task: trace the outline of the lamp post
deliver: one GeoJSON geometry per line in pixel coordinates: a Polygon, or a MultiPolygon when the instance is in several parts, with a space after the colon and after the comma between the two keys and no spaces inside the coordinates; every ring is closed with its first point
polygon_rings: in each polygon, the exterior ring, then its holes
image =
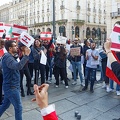
{"type": "Polygon", "coordinates": [[[55,30],[56,29],[55,26],[55,0],[53,0],[53,39],[55,40],[56,39],[56,35],[55,30]]]}

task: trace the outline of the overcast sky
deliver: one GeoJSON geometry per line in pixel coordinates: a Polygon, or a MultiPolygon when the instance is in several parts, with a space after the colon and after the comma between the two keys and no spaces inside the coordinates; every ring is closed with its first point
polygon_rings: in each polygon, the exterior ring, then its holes
{"type": "Polygon", "coordinates": [[[0,5],[4,5],[3,4],[11,2],[13,0],[0,0],[0,5]]]}

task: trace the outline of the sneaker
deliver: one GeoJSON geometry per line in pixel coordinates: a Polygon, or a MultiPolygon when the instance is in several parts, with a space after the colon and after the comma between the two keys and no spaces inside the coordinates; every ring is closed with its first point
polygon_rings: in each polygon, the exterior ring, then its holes
{"type": "Polygon", "coordinates": [[[102,89],[105,89],[106,87],[105,83],[102,87],[102,89]]]}
{"type": "Polygon", "coordinates": [[[66,89],[68,89],[68,86],[65,86],[66,89]]]}
{"type": "Polygon", "coordinates": [[[108,87],[106,88],[106,92],[112,92],[114,90],[108,87]]]}
{"type": "Polygon", "coordinates": [[[56,85],[55,87],[58,88],[60,86],[56,85]]]}
{"type": "Polygon", "coordinates": [[[118,97],[119,95],[120,97],[120,91],[116,91],[118,97]]]}
{"type": "Polygon", "coordinates": [[[75,80],[72,84],[72,85],[76,85],[77,83],[75,80]]]}
{"type": "Polygon", "coordinates": [[[88,90],[87,89],[87,87],[85,87],[81,90],[84,91],[88,90]]]}
{"type": "Polygon", "coordinates": [[[48,80],[47,82],[46,80],[46,83],[51,84],[52,82],[48,80]]]}
{"type": "Polygon", "coordinates": [[[85,86],[85,85],[82,81],[81,86],[85,86]]]}
{"type": "Polygon", "coordinates": [[[95,91],[93,89],[89,91],[92,93],[95,91]]]}

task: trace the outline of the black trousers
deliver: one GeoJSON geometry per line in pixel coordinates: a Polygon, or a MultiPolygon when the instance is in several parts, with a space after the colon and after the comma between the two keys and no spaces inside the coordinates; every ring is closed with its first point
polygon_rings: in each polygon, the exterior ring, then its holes
{"type": "Polygon", "coordinates": [[[63,79],[65,82],[65,86],[68,86],[68,82],[66,72],[66,68],[60,68],[56,66],[55,65],[55,69],[54,67],[55,71],[54,75],[55,73],[56,85],[59,85],[59,75],[61,74],[63,78],[63,79]]]}
{"type": "Polygon", "coordinates": [[[31,79],[33,77],[33,73],[34,65],[33,63],[28,63],[29,73],[30,71],[31,79]]]}
{"type": "Polygon", "coordinates": [[[48,62],[45,66],[45,70],[46,80],[48,80],[49,72],[49,64],[48,62]]]}
{"type": "Polygon", "coordinates": [[[107,62],[104,61],[103,63],[102,61],[102,65],[103,77],[106,84],[109,84],[109,79],[106,75],[106,70],[107,62]]]}
{"type": "Polygon", "coordinates": [[[35,69],[35,77],[34,84],[38,84],[38,79],[39,73],[40,71],[41,79],[41,84],[45,83],[45,65],[41,64],[39,64],[39,69],[35,69]]]}
{"type": "Polygon", "coordinates": [[[0,104],[2,101],[2,86],[3,80],[3,76],[0,72],[0,104]]]}
{"type": "Polygon", "coordinates": [[[30,89],[31,81],[31,77],[28,66],[27,66],[21,70],[20,71],[20,82],[21,92],[23,89],[23,79],[24,73],[26,77],[28,90],[32,90],[30,89]]]}

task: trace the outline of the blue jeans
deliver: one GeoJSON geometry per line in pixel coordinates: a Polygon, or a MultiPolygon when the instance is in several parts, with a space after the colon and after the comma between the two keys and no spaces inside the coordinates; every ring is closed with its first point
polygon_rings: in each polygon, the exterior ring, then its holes
{"type": "MultiPolygon", "coordinates": [[[[114,89],[114,81],[110,79],[109,78],[110,82],[110,88],[113,89],[114,89]]],[[[120,91],[120,85],[116,84],[116,91],[120,91]]]]}
{"type": "Polygon", "coordinates": [[[53,70],[52,71],[53,67],[53,63],[54,65],[53,60],[54,62],[54,57],[51,57],[50,60],[50,78],[52,78],[52,74],[53,70]]]}
{"type": "Polygon", "coordinates": [[[90,90],[93,90],[94,82],[96,79],[96,68],[92,68],[86,67],[85,70],[85,85],[86,89],[88,86],[88,82],[90,79],[91,83],[90,86],[90,90]],[[91,76],[91,77],[90,78],[90,76],[91,76]]]}
{"type": "Polygon", "coordinates": [[[77,62],[71,61],[73,69],[74,81],[76,81],[76,70],[78,67],[78,71],[80,78],[81,84],[83,81],[82,70],[81,65],[81,61],[77,62]]]}
{"type": "Polygon", "coordinates": [[[22,120],[22,106],[20,94],[20,90],[16,88],[12,88],[10,89],[6,92],[5,90],[4,95],[4,99],[3,103],[0,107],[0,118],[4,112],[5,112],[8,107],[9,109],[9,107],[11,103],[14,107],[15,113],[15,120],[22,120]]]}

